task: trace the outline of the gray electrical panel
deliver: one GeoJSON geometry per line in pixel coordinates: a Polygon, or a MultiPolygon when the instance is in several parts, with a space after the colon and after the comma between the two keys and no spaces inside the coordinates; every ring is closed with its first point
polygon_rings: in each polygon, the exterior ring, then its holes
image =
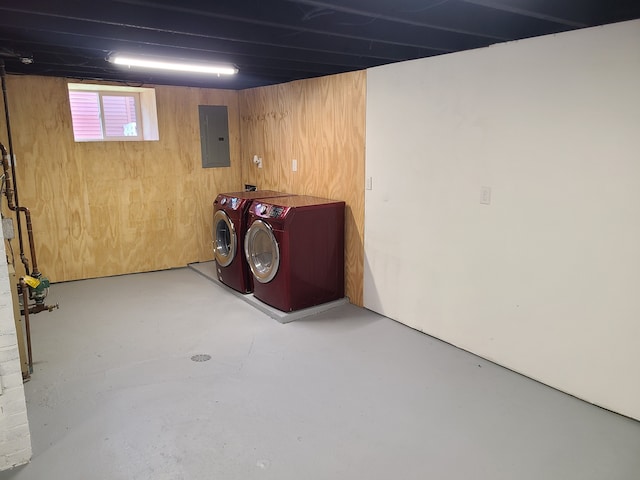
{"type": "Polygon", "coordinates": [[[227,106],[199,105],[200,135],[201,139],[202,165],[203,168],[221,167],[230,167],[229,139],[228,118],[227,106]]]}

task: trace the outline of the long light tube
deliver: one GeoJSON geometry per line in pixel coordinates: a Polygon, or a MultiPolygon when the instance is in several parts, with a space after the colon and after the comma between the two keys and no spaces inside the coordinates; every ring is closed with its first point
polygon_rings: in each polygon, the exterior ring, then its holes
{"type": "Polygon", "coordinates": [[[109,62],[119,65],[134,67],[157,69],[174,71],[200,73],[218,75],[233,75],[238,73],[238,69],[231,65],[220,65],[208,64],[190,63],[174,61],[152,60],[148,58],[139,57],[117,54],[113,54],[108,58],[109,62]]]}

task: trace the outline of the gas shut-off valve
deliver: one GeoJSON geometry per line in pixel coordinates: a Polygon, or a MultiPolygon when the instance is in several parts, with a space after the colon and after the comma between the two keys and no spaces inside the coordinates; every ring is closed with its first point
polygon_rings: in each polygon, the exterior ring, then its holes
{"type": "MultiPolygon", "coordinates": [[[[50,282],[48,278],[42,275],[36,276],[26,275],[23,277],[24,283],[28,288],[28,298],[36,303],[28,307],[29,314],[35,314],[46,310],[50,312],[59,308],[59,304],[51,305],[45,305],[45,300],[50,286],[50,282]]],[[[21,289],[21,285],[18,285],[19,290],[18,294],[22,294],[21,289]]],[[[24,310],[20,313],[24,314],[24,310]]]]}

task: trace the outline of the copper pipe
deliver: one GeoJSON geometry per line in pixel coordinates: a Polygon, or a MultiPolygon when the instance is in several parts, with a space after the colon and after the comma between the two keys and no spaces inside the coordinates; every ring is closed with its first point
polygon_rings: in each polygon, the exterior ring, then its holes
{"type": "Polygon", "coordinates": [[[33,367],[32,350],[30,328],[29,314],[28,301],[28,288],[25,282],[23,277],[21,277],[19,282],[20,282],[21,291],[23,299],[23,309],[25,321],[25,325],[27,341],[28,365],[29,369],[29,373],[33,373],[33,367]]]}
{"type": "MultiPolygon", "coordinates": [[[[7,135],[9,146],[8,167],[10,165],[14,188],[13,195],[15,199],[15,206],[19,208],[19,204],[15,166],[13,163],[14,152],[11,129],[9,110],[6,83],[6,73],[4,60],[0,59],[0,76],[3,95],[7,135]]],[[[21,259],[24,259],[24,247],[21,224],[18,217],[17,227],[21,259]]],[[[3,165],[7,181],[9,180],[7,169],[4,165],[4,160],[3,165]]],[[[3,158],[7,157],[7,153],[5,149],[3,152],[3,158]]],[[[27,269],[26,273],[29,273],[28,267],[25,265],[27,269]]],[[[9,190],[7,189],[7,195],[9,190]]]]}
{"type": "Polygon", "coordinates": [[[37,265],[37,261],[33,236],[33,231],[30,210],[26,207],[16,207],[13,201],[13,195],[15,192],[12,188],[11,179],[8,175],[8,156],[6,148],[0,142],[0,151],[2,154],[2,165],[5,177],[5,192],[8,203],[8,208],[16,213],[17,220],[20,236],[19,240],[20,244],[20,258],[25,268],[25,273],[33,276],[37,278],[41,275],[37,265]],[[24,249],[22,244],[21,225],[19,212],[23,212],[27,223],[27,232],[31,256],[31,260],[33,264],[33,271],[30,270],[29,262],[24,253],[24,249]]]}
{"type": "MultiPolygon", "coordinates": [[[[26,207],[17,207],[18,211],[23,213],[25,217],[27,226],[27,232],[31,256],[32,266],[31,275],[37,278],[41,277],[41,273],[38,268],[37,263],[36,254],[33,235],[33,230],[30,210],[26,207]]],[[[24,255],[24,253],[21,253],[21,260],[28,272],[28,268],[29,264],[24,255]]]]}
{"type": "Polygon", "coordinates": [[[5,189],[5,194],[7,198],[9,208],[13,211],[15,211],[15,207],[13,203],[13,192],[11,184],[11,179],[9,176],[9,155],[4,145],[5,144],[0,143],[0,151],[2,155],[2,159],[1,159],[5,181],[6,188],[5,189]]]}
{"type": "MultiPolygon", "coordinates": [[[[39,313],[46,310],[50,312],[51,312],[55,309],[59,309],[59,304],[57,303],[53,305],[37,304],[33,305],[28,308],[28,313],[32,315],[35,314],[39,313]]],[[[24,315],[24,309],[21,309],[20,312],[21,315],[24,315]]]]}

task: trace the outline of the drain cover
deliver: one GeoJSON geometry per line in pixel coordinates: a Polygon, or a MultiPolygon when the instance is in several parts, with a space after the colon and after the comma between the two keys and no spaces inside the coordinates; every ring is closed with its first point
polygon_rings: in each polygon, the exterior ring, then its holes
{"type": "Polygon", "coordinates": [[[207,361],[211,359],[211,356],[207,354],[196,354],[198,355],[193,355],[191,358],[192,361],[197,362],[203,362],[207,361]]]}

